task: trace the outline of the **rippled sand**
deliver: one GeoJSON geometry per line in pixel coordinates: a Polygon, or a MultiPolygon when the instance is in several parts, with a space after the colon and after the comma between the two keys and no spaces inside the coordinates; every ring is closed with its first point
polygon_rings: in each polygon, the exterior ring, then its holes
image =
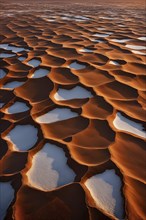
{"type": "Polygon", "coordinates": [[[7,1],[0,1],[0,16],[1,20],[0,35],[0,94],[1,122],[0,181],[0,219],[14,220],[104,220],[113,219],[144,220],[146,216],[145,198],[146,192],[145,184],[146,180],[145,148],[146,94],[146,72],[145,63],[146,47],[145,22],[144,1],[106,1],[98,1],[94,0],[89,2],[81,1],[30,1],[7,1]]]}

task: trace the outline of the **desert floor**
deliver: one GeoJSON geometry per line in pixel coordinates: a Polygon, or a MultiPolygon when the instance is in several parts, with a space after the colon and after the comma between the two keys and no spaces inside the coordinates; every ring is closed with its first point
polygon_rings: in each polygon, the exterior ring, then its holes
{"type": "Polygon", "coordinates": [[[146,119],[146,70],[145,66],[146,56],[146,22],[144,1],[106,1],[46,1],[7,1],[0,1],[0,94],[1,120],[0,181],[0,220],[100,220],[117,219],[142,220],[146,219],[146,191],[145,184],[146,180],[145,141],[146,133],[144,127],[146,119]]]}

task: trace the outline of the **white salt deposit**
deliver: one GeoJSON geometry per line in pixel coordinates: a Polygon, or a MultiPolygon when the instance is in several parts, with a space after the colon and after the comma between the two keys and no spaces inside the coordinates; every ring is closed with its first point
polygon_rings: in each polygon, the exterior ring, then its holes
{"type": "Polygon", "coordinates": [[[139,51],[135,50],[131,50],[132,53],[140,55],[146,55],[146,53],[139,51]]]}
{"type": "Polygon", "coordinates": [[[130,39],[109,39],[113,42],[120,43],[124,43],[128,41],[130,41],[130,39]]]}
{"type": "Polygon", "coordinates": [[[115,174],[115,170],[106,170],[106,171],[100,174],[98,174],[86,180],[85,184],[89,191],[90,191],[91,195],[95,202],[97,206],[98,207],[107,212],[111,215],[115,216],[119,219],[123,219],[123,201],[121,193],[121,189],[122,185],[121,181],[118,175],[115,174]]]}
{"type": "Polygon", "coordinates": [[[103,40],[91,39],[90,37],[90,39],[91,41],[97,43],[103,43],[105,41],[103,40]]]}
{"type": "Polygon", "coordinates": [[[8,44],[0,44],[0,48],[3,49],[5,49],[6,50],[8,46],[8,44]]]}
{"type": "Polygon", "coordinates": [[[15,56],[15,54],[2,53],[0,53],[0,58],[9,58],[15,56]]]}
{"type": "Polygon", "coordinates": [[[107,30],[104,28],[97,28],[97,30],[107,30]]]}
{"type": "Polygon", "coordinates": [[[11,82],[4,84],[2,88],[5,89],[13,90],[13,89],[18,87],[24,84],[25,82],[24,82],[15,81],[11,82]]]}
{"type": "Polygon", "coordinates": [[[33,59],[27,62],[28,64],[29,65],[33,67],[35,67],[39,66],[41,62],[40,61],[36,59],[33,59]]]}
{"type": "Polygon", "coordinates": [[[79,86],[78,86],[74,87],[75,88],[69,90],[63,89],[60,88],[56,93],[55,92],[54,98],[59,101],[66,100],[76,99],[80,99],[89,98],[93,96],[89,91],[79,86]]]}
{"type": "Polygon", "coordinates": [[[126,47],[131,49],[138,50],[146,50],[146,46],[132,45],[127,44],[126,47]]]}
{"type": "Polygon", "coordinates": [[[104,37],[102,38],[107,37],[110,35],[108,34],[101,34],[95,33],[97,34],[92,35],[96,37],[102,37],[100,38],[104,37]]]}
{"type": "Polygon", "coordinates": [[[6,72],[2,69],[0,69],[0,79],[4,78],[6,76],[6,72]]]}
{"type": "Polygon", "coordinates": [[[87,17],[78,15],[73,17],[77,18],[75,19],[87,20],[91,20],[87,17]]]}
{"type": "Polygon", "coordinates": [[[113,34],[113,32],[106,32],[106,34],[110,34],[109,35],[113,34]]]}
{"type": "Polygon", "coordinates": [[[8,46],[6,50],[10,50],[15,53],[20,52],[25,50],[25,48],[21,48],[13,46],[8,46]]]}
{"type": "Polygon", "coordinates": [[[4,219],[6,215],[7,210],[9,206],[14,198],[14,189],[12,187],[10,182],[0,182],[0,219],[3,220],[4,220],[4,219]]]}
{"type": "Polygon", "coordinates": [[[2,108],[3,107],[5,103],[0,102],[0,108],[2,108]]]}
{"type": "Polygon", "coordinates": [[[69,109],[65,108],[56,108],[50,111],[45,114],[38,117],[36,119],[37,122],[46,124],[53,123],[59,121],[65,120],[76,117],[79,115],[75,112],[73,112],[69,109]]]}
{"type": "Polygon", "coordinates": [[[142,129],[144,129],[142,125],[142,124],[134,122],[135,121],[130,120],[123,116],[122,115],[122,114],[118,112],[116,115],[116,116],[113,122],[114,126],[119,130],[128,132],[137,135],[135,136],[139,136],[143,138],[146,138],[146,132],[142,129]]]}
{"type": "Polygon", "coordinates": [[[114,20],[118,18],[113,17],[106,17],[102,16],[98,18],[108,20],[114,20]]]}
{"type": "Polygon", "coordinates": [[[36,143],[38,139],[38,129],[31,125],[17,125],[6,135],[5,139],[9,141],[13,144],[13,150],[16,151],[26,151],[33,147],[36,143]]]}
{"type": "Polygon", "coordinates": [[[84,16],[76,15],[78,16],[69,15],[65,15],[61,17],[62,20],[75,21],[79,22],[83,22],[91,19],[89,18],[84,16]]]}
{"type": "Polygon", "coordinates": [[[64,20],[71,21],[72,19],[71,18],[66,16],[62,16],[61,19],[64,20]]]}
{"type": "Polygon", "coordinates": [[[85,48],[81,49],[79,49],[79,52],[90,53],[94,52],[93,51],[93,50],[85,48]]]}
{"type": "Polygon", "coordinates": [[[19,61],[23,61],[27,58],[22,56],[18,58],[19,61]]]}
{"type": "Polygon", "coordinates": [[[144,41],[146,41],[146,37],[140,37],[137,39],[144,41]]]}
{"type": "Polygon", "coordinates": [[[27,111],[28,109],[29,111],[29,108],[25,103],[21,102],[15,102],[15,103],[6,109],[6,113],[9,114],[14,114],[27,111]]]}
{"type": "Polygon", "coordinates": [[[49,70],[41,68],[37,70],[32,74],[31,78],[40,78],[46,76],[49,72],[49,70]]]}
{"type": "Polygon", "coordinates": [[[47,21],[51,22],[55,22],[55,19],[44,19],[47,21]]]}
{"type": "Polygon", "coordinates": [[[74,172],[67,164],[67,159],[63,150],[55,145],[48,143],[46,143],[40,151],[34,155],[32,161],[32,165],[27,174],[29,184],[33,187],[46,191],[55,189],[55,188],[63,185],[68,184],[74,181],[75,177],[76,176],[74,172]]]}
{"type": "Polygon", "coordinates": [[[110,61],[109,64],[119,66],[121,65],[116,61],[110,61]]]}
{"type": "Polygon", "coordinates": [[[119,24],[117,25],[120,27],[125,27],[125,25],[119,24]]]}
{"type": "Polygon", "coordinates": [[[69,67],[73,69],[78,70],[86,68],[86,66],[82,64],[79,64],[78,62],[74,62],[70,64],[69,67]]]}
{"type": "Polygon", "coordinates": [[[0,44],[0,48],[7,50],[10,50],[15,53],[20,52],[26,50],[24,51],[29,51],[29,50],[21,47],[11,46],[8,44],[0,44]]]}
{"type": "Polygon", "coordinates": [[[84,20],[82,19],[73,19],[74,21],[79,22],[84,22],[84,20]]]}

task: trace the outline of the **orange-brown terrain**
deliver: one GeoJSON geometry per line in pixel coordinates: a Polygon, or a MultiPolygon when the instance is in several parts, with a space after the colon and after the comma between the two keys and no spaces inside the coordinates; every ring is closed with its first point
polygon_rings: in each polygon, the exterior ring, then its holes
{"type": "Polygon", "coordinates": [[[141,220],[146,220],[146,174],[145,170],[146,166],[145,140],[146,136],[144,125],[146,120],[146,73],[145,64],[146,58],[145,5],[144,1],[101,0],[85,1],[44,1],[28,1],[0,0],[0,7],[0,84],[1,114],[0,187],[0,220],[106,220],[110,219],[141,220]]]}

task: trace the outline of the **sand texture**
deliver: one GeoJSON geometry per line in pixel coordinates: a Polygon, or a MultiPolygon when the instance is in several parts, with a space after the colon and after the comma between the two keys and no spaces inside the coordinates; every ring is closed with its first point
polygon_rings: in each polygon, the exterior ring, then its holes
{"type": "Polygon", "coordinates": [[[20,1],[0,0],[0,107],[1,113],[0,128],[1,132],[0,169],[0,220],[119,220],[146,220],[146,182],[145,143],[146,133],[145,129],[146,113],[146,42],[144,1],[101,0],[83,1],[50,1],[20,1]]]}

